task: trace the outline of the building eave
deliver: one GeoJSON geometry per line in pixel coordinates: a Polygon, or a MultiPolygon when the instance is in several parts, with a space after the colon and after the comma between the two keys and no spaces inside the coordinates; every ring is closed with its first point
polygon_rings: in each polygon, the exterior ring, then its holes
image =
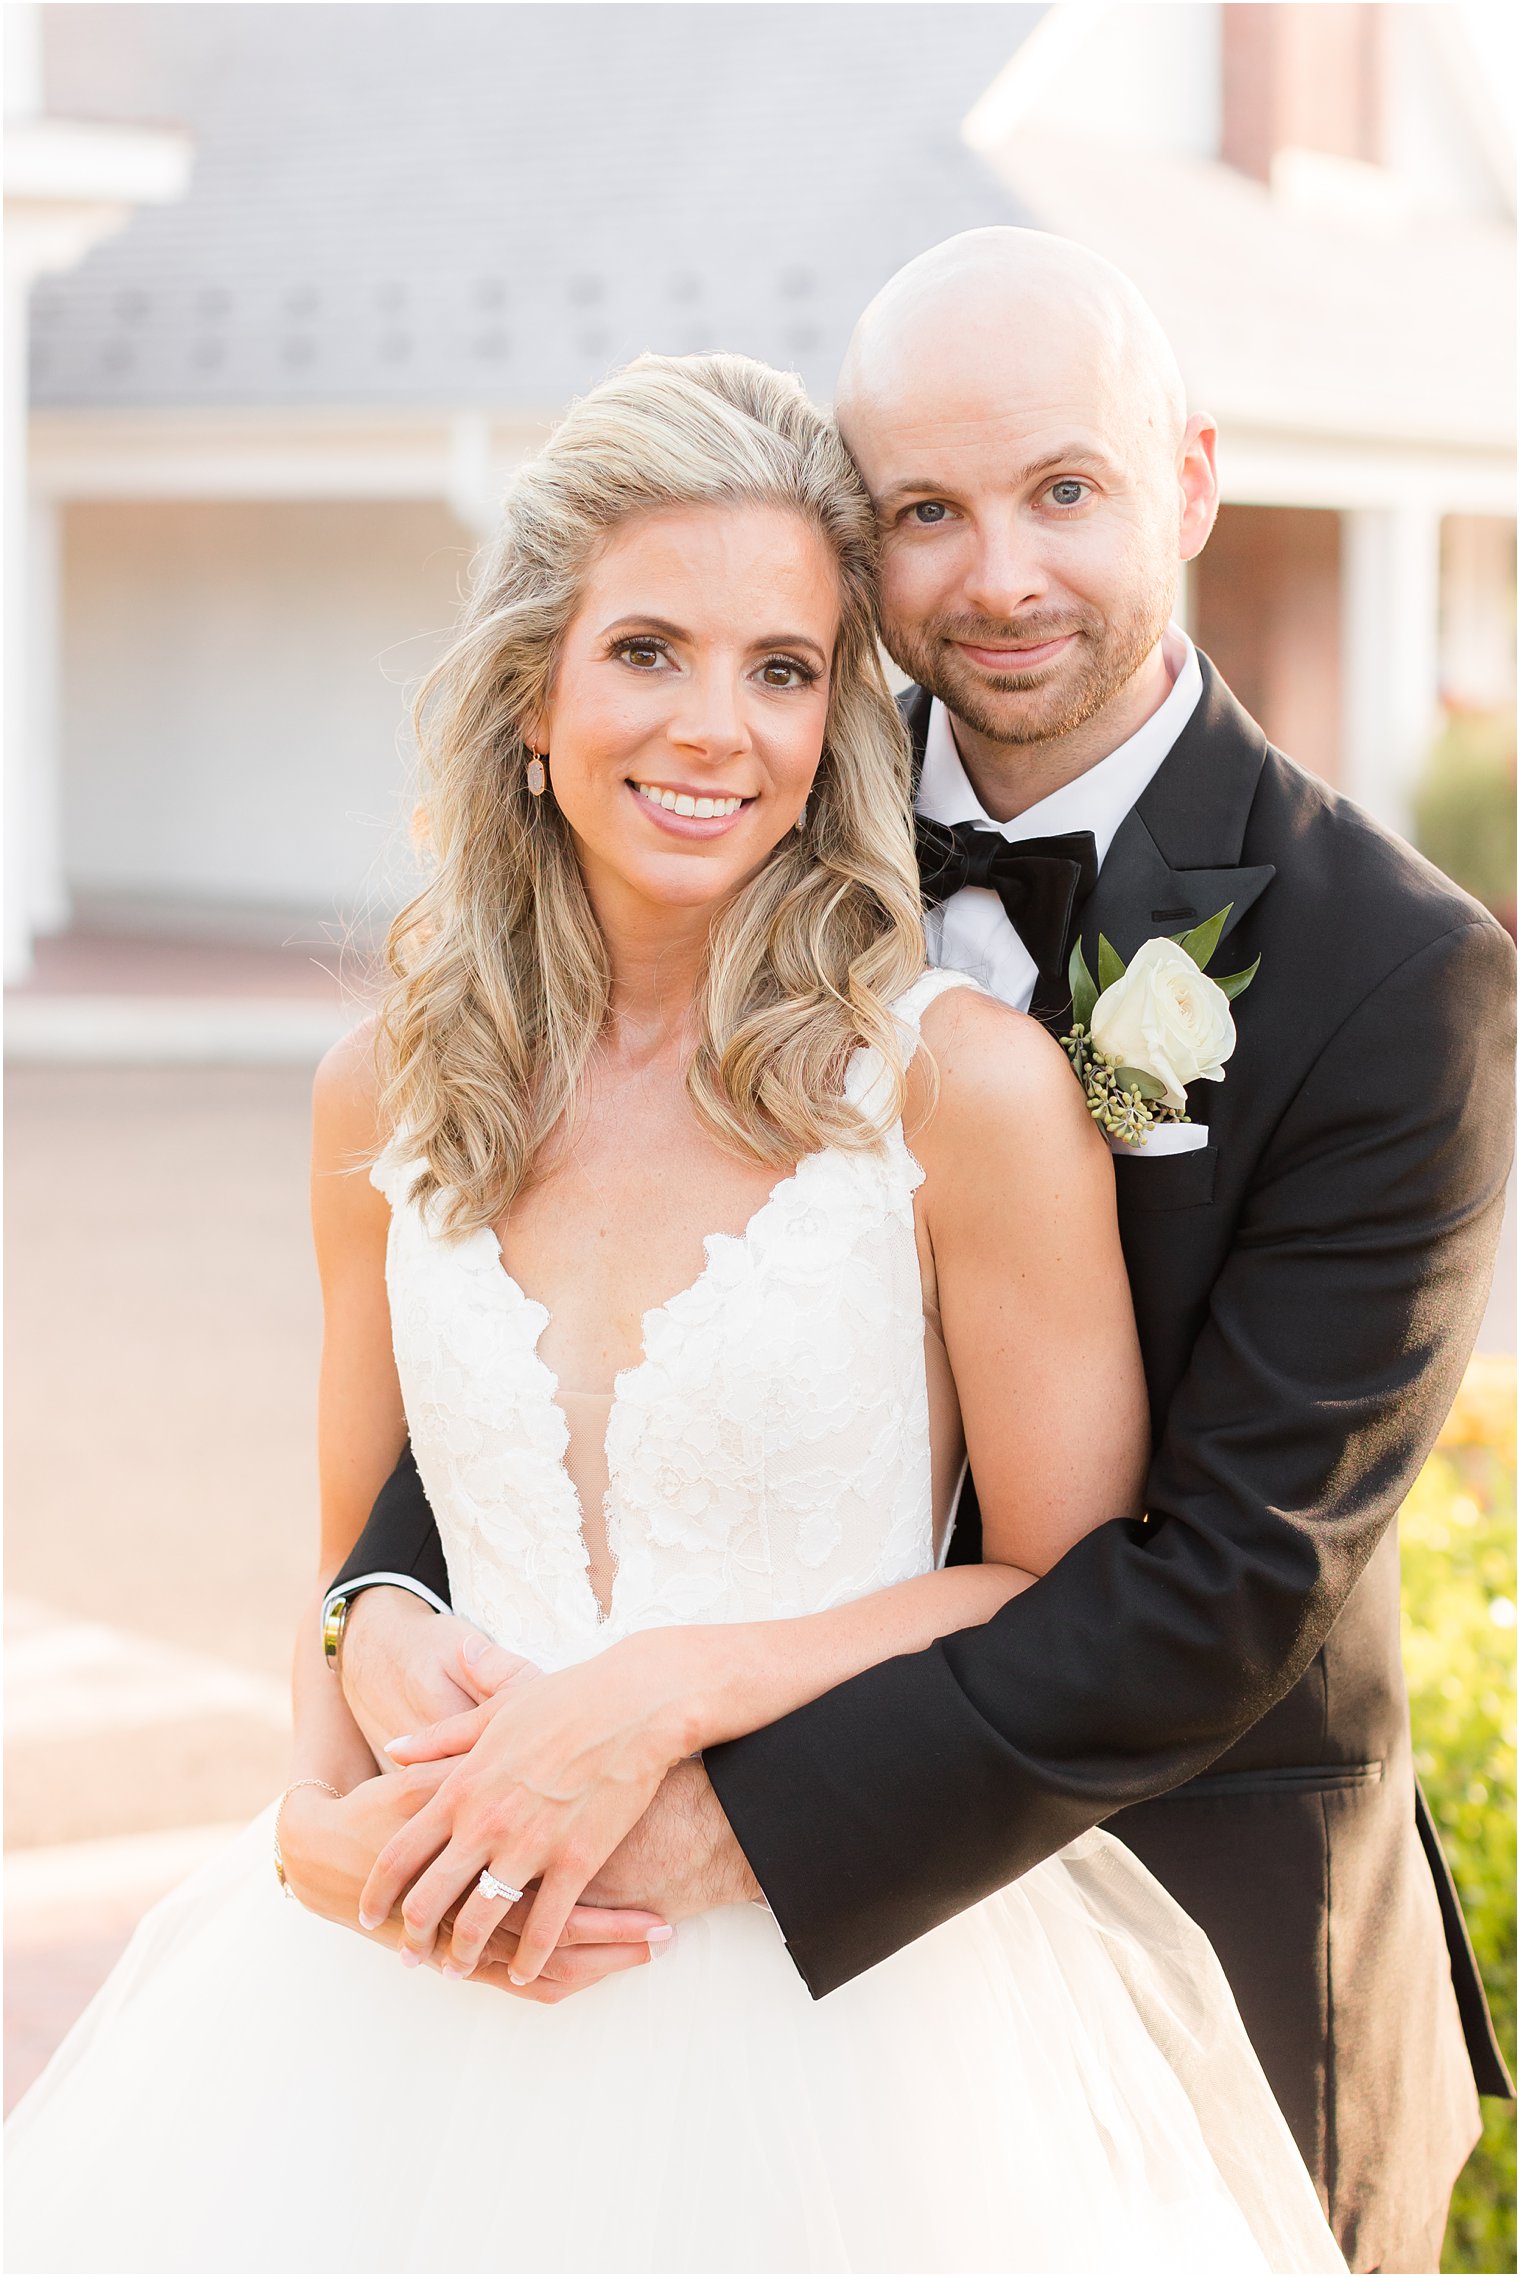
{"type": "Polygon", "coordinates": [[[440,406],[417,410],[363,407],[311,411],[249,405],[230,411],[170,407],[124,410],[50,408],[32,415],[31,476],[39,495],[55,500],[443,500],[470,527],[489,528],[510,471],[543,442],[557,414],[489,414],[440,406]]]}
{"type": "Polygon", "coordinates": [[[13,200],[33,206],[67,202],[137,205],[169,203],[181,197],[188,186],[193,158],[191,137],[174,129],[41,117],[6,123],[3,156],[4,194],[8,207],[13,200]]]}
{"type": "MultiPolygon", "coordinates": [[[[38,493],[54,500],[446,500],[471,526],[488,527],[508,474],[549,435],[558,413],[547,405],[535,414],[478,412],[439,405],[423,409],[332,408],[319,411],[250,405],[233,410],[51,408],[32,414],[31,469],[38,493]]],[[[1220,442],[1221,490],[1226,501],[1348,509],[1417,497],[1439,512],[1513,513],[1515,498],[1514,460],[1508,448],[1414,435],[1372,437],[1264,418],[1226,420],[1220,442]]]]}

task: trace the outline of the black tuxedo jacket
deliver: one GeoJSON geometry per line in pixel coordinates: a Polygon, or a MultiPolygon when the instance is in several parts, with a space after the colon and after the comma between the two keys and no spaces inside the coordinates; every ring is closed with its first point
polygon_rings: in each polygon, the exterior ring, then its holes
{"type": "MultiPolygon", "coordinates": [[[[1267,2073],[1354,2267],[1372,2267],[1438,2212],[1475,2135],[1474,2090],[1510,2092],[1453,1887],[1415,1783],[1400,1654],[1396,1513],[1451,1404],[1485,1304],[1512,1142],[1513,948],[1499,925],[1410,850],[1273,750],[1205,660],[1201,703],[1114,841],[1080,925],[1091,968],[1101,930],[1121,954],[1231,904],[1222,970],[1263,962],[1235,1011],[1239,1041],[1222,1083],[1195,1085],[1189,1111],[1210,1126],[1205,1149],[1115,1162],[1120,1222],[1147,1374],[1155,1439],[1145,1516],[1115,1516],[988,1623],[868,1671],[802,1710],[705,1758],[715,1788],[811,1990],[821,1996],[1103,1822],[1136,1852],[1213,1940],[1267,2073]]],[[[413,1570],[444,1593],[444,1565],[415,1469],[404,1456],[345,1572],[413,1570]]],[[[978,1555],[979,1521],[969,1487],[957,1524],[955,1555],[978,1555]]],[[[929,702],[913,689],[903,707],[920,761],[929,702]]],[[[1065,1004],[1034,1006],[1058,1032],[1065,1004]]]]}

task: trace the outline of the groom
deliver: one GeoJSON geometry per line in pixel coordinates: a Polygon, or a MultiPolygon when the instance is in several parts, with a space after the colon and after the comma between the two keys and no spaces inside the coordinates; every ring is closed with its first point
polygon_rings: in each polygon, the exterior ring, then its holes
{"type": "MultiPolygon", "coordinates": [[[[1070,1018],[1059,912],[1073,903],[1090,967],[1102,933],[1121,955],[1229,907],[1230,969],[1261,959],[1224,1082],[1194,1088],[1201,1146],[1116,1160],[1120,1222],[1146,1364],[1155,1439],[1146,1511],[1102,1526],[989,1623],[866,1673],[774,1725],[679,1769],[593,1894],[682,1911],[764,1892],[811,1992],[823,1995],[1102,1822],[1134,1850],[1213,1939],[1268,2075],[1354,2269],[1434,2270],[1451,2186],[1478,2132],[1476,2092],[1510,2093],[1452,1886],[1415,1781],[1399,1649],[1397,1511],[1450,1405],[1482,1315],[1509,1161],[1513,952],[1496,923],[1401,844],[1274,751],[1170,617],[1180,564],[1203,550],[1217,507],[1212,423],[1187,411],[1174,357],[1128,281],[1079,248],[1032,232],[978,230],[910,263],[865,312],[840,381],[840,423],[880,511],[885,641],[905,670],[932,952],[1060,1031],[1070,1018]]],[[[345,1685],[366,1729],[412,1729],[433,1614],[447,1576],[411,1457],[403,1457],[343,1575],[345,1685]]],[[[954,1555],[975,1558],[980,1526],[971,1485],[957,1515],[954,1555]]]]}

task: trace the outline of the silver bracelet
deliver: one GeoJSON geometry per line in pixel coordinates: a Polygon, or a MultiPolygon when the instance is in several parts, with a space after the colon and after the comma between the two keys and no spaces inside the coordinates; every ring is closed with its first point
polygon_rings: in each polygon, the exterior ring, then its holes
{"type": "Polygon", "coordinates": [[[282,1891],[287,1898],[296,1899],[296,1894],[287,1877],[280,1840],[280,1822],[285,1804],[290,1794],[304,1787],[318,1787],[335,1800],[342,1798],[339,1790],[324,1780],[314,1777],[307,1777],[293,1782],[286,1788],[277,1807],[273,1833],[273,1860],[276,1877],[282,1891]]]}

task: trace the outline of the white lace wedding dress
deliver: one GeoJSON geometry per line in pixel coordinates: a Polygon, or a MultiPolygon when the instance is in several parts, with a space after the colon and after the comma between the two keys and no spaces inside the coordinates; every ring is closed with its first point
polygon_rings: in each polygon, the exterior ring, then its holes
{"type": "MultiPolygon", "coordinates": [[[[271,1813],[146,1918],[122,1963],[10,2124],[8,2268],[13,2271],[1084,2271],[1183,2275],[1343,2268],[1207,1941],[1118,1842],[1095,1833],[820,2002],[811,2001],[766,1910],[738,1905],[683,1924],[663,1957],[549,2009],[420,1970],[281,1899],[270,1862],[271,1813]]],[[[394,1207],[388,1285],[412,1442],[442,1531],[456,1607],[499,1640],[551,1669],[648,1625],[806,1614],[926,1571],[934,1564],[923,1321],[912,1209],[920,1172],[897,1129],[875,1154],[817,1153],[779,1185],[740,1238],[714,1237],[699,1281],[646,1317],[643,1361],[617,1380],[605,1445],[615,1585],[605,1621],[593,1596],[555,1382],[536,1354],[547,1315],[509,1279],[490,1231],[445,1243],[410,1202],[408,1167],[392,1157],[374,1173],[394,1207]]],[[[950,975],[927,975],[897,1009],[908,1028],[950,975]]],[[[862,1051],[849,1076],[858,1096],[881,1072],[862,1051]]]]}

